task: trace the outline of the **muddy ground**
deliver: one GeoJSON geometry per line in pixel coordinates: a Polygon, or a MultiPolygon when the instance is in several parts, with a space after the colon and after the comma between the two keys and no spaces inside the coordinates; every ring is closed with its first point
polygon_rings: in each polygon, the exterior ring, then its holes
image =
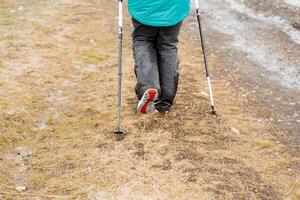
{"type": "MultiPolygon", "coordinates": [[[[260,104],[258,96],[242,96],[235,86],[247,84],[249,79],[236,78],[235,85],[223,66],[225,55],[221,56],[210,47],[208,56],[214,80],[214,89],[218,113],[217,117],[209,114],[209,101],[206,93],[207,89],[198,41],[191,36],[193,32],[191,18],[185,22],[180,43],[181,71],[180,85],[175,105],[171,112],[165,115],[155,114],[142,117],[135,112],[136,102],[134,91],[135,78],[133,72],[133,63],[130,38],[130,18],[126,15],[124,31],[124,73],[122,126],[127,135],[123,141],[116,141],[112,133],[115,127],[115,112],[117,81],[117,8],[115,3],[103,0],[19,1],[0,0],[0,108],[0,199],[174,199],[201,199],[205,200],[222,199],[284,199],[295,200],[300,198],[300,171],[299,144],[293,134],[286,128],[262,117],[273,113],[266,104],[260,104]]],[[[212,44],[217,35],[208,36],[208,42],[212,44]]]]}

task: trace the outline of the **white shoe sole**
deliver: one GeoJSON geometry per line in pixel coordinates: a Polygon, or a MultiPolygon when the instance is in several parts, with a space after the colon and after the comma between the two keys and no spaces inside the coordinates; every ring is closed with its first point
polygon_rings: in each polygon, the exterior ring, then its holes
{"type": "Polygon", "coordinates": [[[155,102],[158,98],[158,93],[156,89],[148,89],[144,94],[140,101],[139,101],[137,109],[139,113],[145,114],[154,112],[155,111],[154,100],[155,102]]]}

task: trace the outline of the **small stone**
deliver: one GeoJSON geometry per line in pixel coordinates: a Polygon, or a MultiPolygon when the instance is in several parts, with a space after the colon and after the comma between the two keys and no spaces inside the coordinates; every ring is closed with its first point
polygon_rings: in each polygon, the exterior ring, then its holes
{"type": "Polygon", "coordinates": [[[32,154],[32,150],[27,147],[23,146],[19,146],[21,147],[16,147],[15,149],[16,153],[22,157],[23,158],[30,157],[32,154]]]}
{"type": "Polygon", "coordinates": [[[294,28],[300,30],[300,22],[294,22],[292,25],[294,28]]]}
{"type": "Polygon", "coordinates": [[[231,129],[234,133],[239,134],[240,134],[240,131],[237,129],[233,127],[231,127],[231,129]]]}
{"type": "Polygon", "coordinates": [[[209,96],[206,92],[202,91],[200,94],[205,97],[209,97],[209,96]]]}
{"type": "Polygon", "coordinates": [[[97,43],[94,41],[96,40],[91,39],[88,39],[89,42],[93,44],[97,43]]]}
{"type": "Polygon", "coordinates": [[[37,128],[40,130],[47,130],[48,129],[48,125],[44,122],[40,121],[36,123],[37,128]]]}
{"type": "Polygon", "coordinates": [[[17,186],[15,189],[20,192],[23,191],[27,190],[26,189],[26,186],[17,186]]]}
{"type": "Polygon", "coordinates": [[[18,9],[20,11],[24,10],[24,7],[23,6],[19,6],[18,9]]]}

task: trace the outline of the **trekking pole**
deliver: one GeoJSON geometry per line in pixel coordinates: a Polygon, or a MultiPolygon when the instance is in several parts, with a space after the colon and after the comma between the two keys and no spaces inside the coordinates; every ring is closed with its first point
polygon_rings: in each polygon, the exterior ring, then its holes
{"type": "Polygon", "coordinates": [[[201,26],[201,18],[200,13],[199,0],[195,0],[195,4],[197,17],[199,29],[200,35],[201,44],[203,56],[205,67],[206,76],[208,81],[208,85],[210,100],[211,108],[211,112],[212,114],[216,114],[215,108],[213,95],[212,90],[210,75],[208,70],[208,66],[207,61],[205,49],[205,43],[203,34],[201,26]]]}
{"type": "Polygon", "coordinates": [[[114,133],[118,136],[122,135],[123,133],[121,130],[120,126],[121,110],[122,86],[122,48],[123,26],[122,24],[123,20],[123,7],[122,0],[118,0],[119,13],[118,22],[119,20],[118,35],[118,40],[119,44],[118,51],[118,91],[117,110],[117,120],[116,129],[114,133]]]}

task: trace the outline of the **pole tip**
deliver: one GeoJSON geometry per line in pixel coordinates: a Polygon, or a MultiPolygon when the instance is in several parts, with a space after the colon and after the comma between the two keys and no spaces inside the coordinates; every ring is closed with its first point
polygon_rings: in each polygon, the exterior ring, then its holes
{"type": "Polygon", "coordinates": [[[123,140],[125,138],[125,134],[120,130],[115,130],[114,133],[115,137],[117,141],[123,140]]]}
{"type": "Polygon", "coordinates": [[[120,130],[116,130],[115,129],[114,134],[118,135],[122,135],[124,133],[120,130]]]}
{"type": "Polygon", "coordinates": [[[216,115],[217,114],[215,109],[214,106],[211,106],[211,113],[212,115],[216,115]]]}

